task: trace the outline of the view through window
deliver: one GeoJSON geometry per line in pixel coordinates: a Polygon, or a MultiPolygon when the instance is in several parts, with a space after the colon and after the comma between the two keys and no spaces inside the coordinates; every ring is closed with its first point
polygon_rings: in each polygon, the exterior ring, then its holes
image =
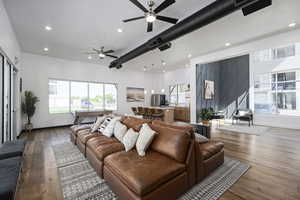
{"type": "Polygon", "coordinates": [[[169,100],[170,105],[180,105],[184,106],[189,104],[189,99],[190,97],[189,92],[190,94],[190,89],[189,84],[180,84],[176,85],[173,85],[169,86],[169,100]]]}
{"type": "Polygon", "coordinates": [[[300,116],[300,44],[295,44],[287,47],[283,47],[274,49],[270,49],[261,51],[254,54],[254,65],[259,63],[259,67],[263,68],[268,71],[265,73],[261,73],[255,74],[254,79],[254,108],[256,113],[274,114],[289,115],[295,115],[300,116]]]}
{"type": "Polygon", "coordinates": [[[72,81],[59,80],[49,79],[49,113],[53,114],[58,113],[67,113],[77,111],[105,110],[117,110],[117,87],[115,84],[99,83],[88,82],[72,81]]]}

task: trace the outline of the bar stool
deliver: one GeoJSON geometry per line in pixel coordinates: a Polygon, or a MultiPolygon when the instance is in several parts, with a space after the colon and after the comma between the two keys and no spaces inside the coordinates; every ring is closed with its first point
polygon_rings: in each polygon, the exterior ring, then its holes
{"type": "Polygon", "coordinates": [[[150,108],[145,107],[144,110],[144,118],[146,119],[150,119],[151,118],[150,109],[150,108]]]}
{"type": "Polygon", "coordinates": [[[150,108],[149,115],[150,119],[155,119],[154,115],[156,110],[155,108],[150,108]]]}
{"type": "Polygon", "coordinates": [[[138,111],[138,115],[144,115],[145,113],[145,111],[143,107],[137,107],[138,111]]]}
{"type": "Polygon", "coordinates": [[[138,115],[138,109],[135,107],[131,107],[132,111],[134,114],[134,115],[138,115]]]}
{"type": "Polygon", "coordinates": [[[161,109],[154,109],[154,113],[152,115],[154,119],[163,121],[164,115],[164,111],[161,109]]]}

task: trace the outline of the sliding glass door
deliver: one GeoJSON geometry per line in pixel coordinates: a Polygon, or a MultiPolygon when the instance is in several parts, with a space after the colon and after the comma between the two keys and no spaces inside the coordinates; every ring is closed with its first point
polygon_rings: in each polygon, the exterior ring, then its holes
{"type": "Polygon", "coordinates": [[[3,57],[0,53],[0,92],[1,96],[0,97],[0,129],[0,143],[3,143],[4,141],[4,88],[3,90],[4,82],[4,55],[3,57]]]}
{"type": "Polygon", "coordinates": [[[11,65],[7,62],[5,62],[4,67],[4,88],[3,86],[4,92],[4,142],[6,141],[10,141],[11,139],[11,65]]]}
{"type": "Polygon", "coordinates": [[[1,95],[0,102],[0,108],[1,112],[0,117],[0,143],[13,140],[15,138],[15,134],[12,132],[15,130],[13,122],[14,117],[13,112],[13,107],[14,103],[13,92],[14,78],[13,80],[14,74],[14,67],[6,58],[6,57],[0,54],[0,91],[1,95]]]}

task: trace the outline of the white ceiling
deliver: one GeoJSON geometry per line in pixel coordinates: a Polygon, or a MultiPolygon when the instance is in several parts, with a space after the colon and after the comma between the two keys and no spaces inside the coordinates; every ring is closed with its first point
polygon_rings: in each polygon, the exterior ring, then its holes
{"type": "MultiPolygon", "coordinates": [[[[127,0],[13,0],[4,0],[5,5],[23,51],[38,54],[44,54],[56,57],[89,62],[95,62],[106,66],[110,63],[111,59],[100,60],[94,59],[91,61],[82,53],[93,47],[97,47],[104,46],[108,49],[114,49],[119,56],[134,48],[138,45],[146,41],[155,35],[171,26],[170,24],[156,21],[153,33],[146,33],[146,23],[143,19],[141,20],[124,24],[121,20],[142,15],[144,13],[127,0]],[[54,29],[49,32],[44,30],[44,25],[49,25],[54,29]],[[50,51],[46,53],[42,51],[44,47],[48,47],[50,51]],[[124,33],[118,33],[117,28],[122,28],[124,33]]],[[[166,51],[162,52],[155,50],[139,57],[125,64],[123,68],[138,70],[142,70],[144,66],[151,67],[154,63],[154,69],[151,71],[162,71],[164,68],[168,70],[183,67],[188,61],[187,55],[191,54],[195,57],[205,53],[224,48],[224,43],[229,42],[235,45],[260,37],[280,32],[289,30],[287,25],[292,22],[296,22],[300,23],[300,4],[299,0],[273,0],[272,6],[246,17],[243,16],[241,11],[232,14],[218,21],[181,38],[173,42],[172,48],[166,51]],[[160,60],[166,61],[167,65],[163,67],[160,60]]],[[[160,14],[181,19],[183,19],[215,0],[176,0],[178,1],[160,14]]],[[[145,5],[147,0],[139,0],[145,5]]],[[[164,0],[156,0],[158,5],[164,0]]]]}

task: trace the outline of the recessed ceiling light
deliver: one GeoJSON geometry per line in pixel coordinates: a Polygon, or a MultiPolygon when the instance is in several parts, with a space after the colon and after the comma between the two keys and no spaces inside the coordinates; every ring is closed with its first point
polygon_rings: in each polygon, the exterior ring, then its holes
{"type": "Polygon", "coordinates": [[[124,32],[123,31],[123,29],[119,28],[116,30],[120,33],[124,32]]]}
{"type": "Polygon", "coordinates": [[[188,54],[188,58],[191,58],[193,56],[190,54],[188,54]]]}
{"type": "Polygon", "coordinates": [[[163,73],[167,72],[165,71],[167,70],[163,70],[163,73]]]}
{"type": "Polygon", "coordinates": [[[166,64],[166,62],[164,61],[162,61],[162,65],[165,66],[166,64]]]}
{"type": "Polygon", "coordinates": [[[52,30],[52,27],[50,26],[45,26],[45,30],[50,31],[52,30]]]}
{"type": "Polygon", "coordinates": [[[165,93],[165,89],[161,89],[161,92],[164,93],[165,93]]]}
{"type": "Polygon", "coordinates": [[[230,44],[229,42],[224,45],[228,47],[229,46],[231,46],[231,42],[230,44]]]}
{"type": "Polygon", "coordinates": [[[143,71],[146,71],[148,69],[145,67],[144,66],[143,71]]]}
{"type": "Polygon", "coordinates": [[[92,56],[88,56],[88,59],[91,60],[92,58],[92,56]]]}
{"type": "Polygon", "coordinates": [[[292,24],[291,22],[288,26],[291,28],[295,27],[297,25],[294,21],[292,24]]]}
{"type": "Polygon", "coordinates": [[[45,47],[43,50],[46,52],[50,51],[49,50],[49,48],[45,47]]]}

